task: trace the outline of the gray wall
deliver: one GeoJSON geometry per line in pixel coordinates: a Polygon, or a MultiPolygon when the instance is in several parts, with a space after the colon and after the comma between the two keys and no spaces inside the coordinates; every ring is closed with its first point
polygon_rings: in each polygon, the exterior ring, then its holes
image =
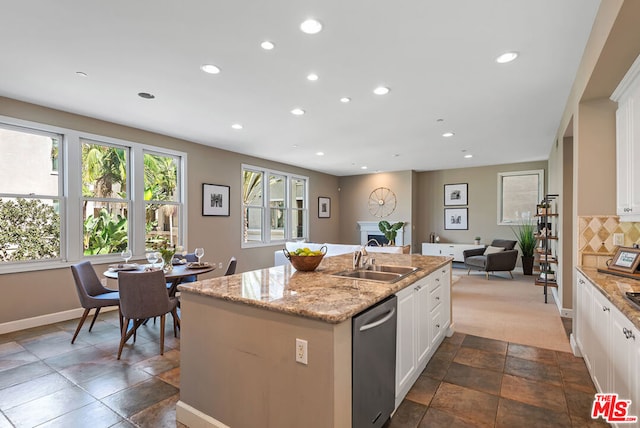
{"type": "MultiPolygon", "coordinates": [[[[132,141],[186,152],[188,157],[187,182],[188,213],[187,217],[188,231],[187,240],[188,248],[202,247],[206,250],[205,261],[226,263],[232,255],[238,258],[238,272],[273,266],[273,252],[283,246],[279,245],[241,250],[241,203],[240,198],[241,164],[245,163],[303,175],[309,177],[309,202],[310,240],[325,242],[337,242],[339,238],[338,230],[340,207],[337,177],[283,164],[243,155],[136,129],[0,97],[0,115],[132,141]],[[231,186],[231,210],[229,217],[202,217],[201,212],[202,183],[222,184],[231,186]],[[332,214],[330,219],[318,219],[318,196],[327,196],[332,198],[332,214]]],[[[78,308],[79,304],[68,264],[61,263],[60,269],[0,275],[0,288],[5,304],[0,312],[0,324],[12,321],[78,308]]],[[[107,266],[97,266],[96,270],[101,273],[107,266]]],[[[222,272],[216,271],[208,276],[218,276],[222,272]]]]}
{"type": "Polygon", "coordinates": [[[542,161],[533,162],[444,170],[423,172],[419,173],[417,187],[420,193],[417,210],[419,214],[414,240],[420,242],[428,242],[430,233],[433,232],[440,236],[441,242],[462,243],[473,243],[475,236],[480,236],[483,243],[489,244],[493,239],[501,238],[506,239],[515,239],[513,232],[509,226],[498,226],[497,221],[498,191],[497,187],[498,179],[498,173],[505,172],[544,169],[547,178],[547,161],[542,161]],[[469,230],[444,230],[444,184],[468,183],[468,208],[469,230]]]}

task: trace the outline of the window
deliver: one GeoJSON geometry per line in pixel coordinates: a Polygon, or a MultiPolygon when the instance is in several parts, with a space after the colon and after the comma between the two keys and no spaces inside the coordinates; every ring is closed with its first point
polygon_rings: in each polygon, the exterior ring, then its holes
{"type": "Polygon", "coordinates": [[[98,258],[100,263],[120,260],[120,252],[128,247],[136,257],[141,257],[151,240],[165,240],[174,245],[186,246],[184,216],[186,201],[183,186],[186,157],[184,153],[72,130],[0,116],[0,232],[0,273],[44,269],[59,267],[60,263],[74,263],[84,258],[98,258]]]}
{"type": "Polygon", "coordinates": [[[243,215],[242,238],[243,246],[249,246],[259,244],[268,244],[288,240],[305,238],[307,234],[308,205],[307,200],[307,186],[308,178],[260,168],[242,165],[242,209],[243,215]]]}
{"type": "Polygon", "coordinates": [[[179,157],[144,152],[144,192],[146,225],[145,223],[147,249],[155,248],[157,244],[163,241],[175,246],[180,244],[180,213],[181,209],[179,188],[179,169],[180,161],[179,157]]]}
{"type": "Polygon", "coordinates": [[[129,149],[86,140],[82,140],[81,146],[82,154],[81,158],[82,186],[83,255],[93,255],[119,253],[128,247],[129,237],[128,214],[130,210],[130,192],[128,188],[129,149]]]}
{"type": "Polygon", "coordinates": [[[511,224],[518,223],[535,215],[536,210],[536,206],[543,197],[544,191],[544,170],[525,171],[498,173],[498,224],[506,225],[511,224]]]}
{"type": "Polygon", "coordinates": [[[25,128],[0,125],[0,202],[0,263],[59,259],[62,253],[61,230],[61,205],[63,184],[57,170],[60,166],[58,150],[62,139],[62,135],[25,128]]]}

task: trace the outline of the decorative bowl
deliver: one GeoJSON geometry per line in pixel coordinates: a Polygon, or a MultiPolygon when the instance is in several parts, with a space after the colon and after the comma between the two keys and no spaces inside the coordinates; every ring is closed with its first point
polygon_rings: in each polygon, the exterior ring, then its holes
{"type": "Polygon", "coordinates": [[[318,266],[327,252],[326,246],[322,246],[320,250],[323,253],[319,255],[311,255],[307,256],[297,255],[291,253],[286,249],[282,249],[285,256],[291,263],[294,268],[299,271],[314,271],[318,266]]]}

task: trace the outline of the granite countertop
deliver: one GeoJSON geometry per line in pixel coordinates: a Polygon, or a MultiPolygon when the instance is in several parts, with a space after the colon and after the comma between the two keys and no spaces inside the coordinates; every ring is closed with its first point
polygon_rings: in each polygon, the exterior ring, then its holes
{"type": "Polygon", "coordinates": [[[628,291],[635,292],[640,292],[640,281],[634,279],[598,272],[597,268],[593,267],[587,267],[577,266],[578,270],[584,274],[602,293],[605,297],[633,323],[636,328],[640,329],[640,308],[626,298],[624,294],[628,291]]]}
{"type": "Polygon", "coordinates": [[[290,264],[178,285],[178,289],[183,293],[192,293],[254,306],[266,309],[319,320],[330,323],[340,323],[352,317],[358,313],[451,262],[451,257],[375,253],[369,255],[376,259],[376,264],[386,264],[419,267],[418,271],[392,284],[336,277],[331,274],[352,268],[352,254],[325,257],[315,271],[311,272],[296,271],[290,264]]]}

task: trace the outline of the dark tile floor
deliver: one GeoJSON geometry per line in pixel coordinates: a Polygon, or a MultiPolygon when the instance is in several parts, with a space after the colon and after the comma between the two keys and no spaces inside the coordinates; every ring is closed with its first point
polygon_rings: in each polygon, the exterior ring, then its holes
{"type": "MultiPolygon", "coordinates": [[[[159,326],[150,322],[139,331],[136,343],[126,345],[121,361],[116,360],[119,336],[117,314],[112,312],[100,315],[91,333],[84,327],[74,345],[69,344],[78,320],[68,321],[0,336],[0,428],[9,427],[176,427],[175,404],[179,397],[179,339],[174,338],[170,317],[167,326],[164,357],[159,355],[159,326]]],[[[590,420],[589,412],[595,391],[583,361],[569,354],[456,333],[443,343],[386,427],[449,427],[592,426],[605,425],[590,420]]]]}

